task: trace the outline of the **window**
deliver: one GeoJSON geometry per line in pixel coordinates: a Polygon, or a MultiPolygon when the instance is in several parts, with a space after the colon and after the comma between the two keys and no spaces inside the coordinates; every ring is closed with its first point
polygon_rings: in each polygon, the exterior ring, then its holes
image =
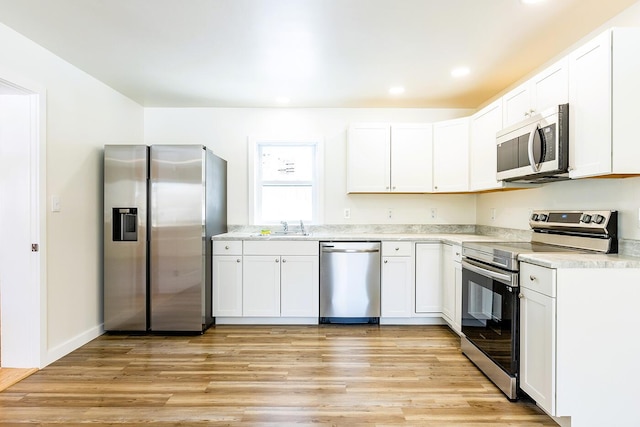
{"type": "Polygon", "coordinates": [[[305,141],[291,142],[255,140],[251,151],[253,155],[250,167],[254,172],[252,199],[253,224],[278,224],[282,221],[290,221],[295,223],[301,220],[307,223],[318,223],[319,202],[320,198],[319,180],[321,159],[320,150],[320,145],[318,141],[305,141]]]}

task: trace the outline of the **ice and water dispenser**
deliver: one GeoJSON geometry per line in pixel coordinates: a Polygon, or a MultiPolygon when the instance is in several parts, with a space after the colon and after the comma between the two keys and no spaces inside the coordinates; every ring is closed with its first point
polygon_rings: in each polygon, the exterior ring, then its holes
{"type": "Polygon", "coordinates": [[[137,225],[138,217],[138,209],[132,207],[130,208],[113,208],[113,241],[138,241],[138,229],[137,225]]]}

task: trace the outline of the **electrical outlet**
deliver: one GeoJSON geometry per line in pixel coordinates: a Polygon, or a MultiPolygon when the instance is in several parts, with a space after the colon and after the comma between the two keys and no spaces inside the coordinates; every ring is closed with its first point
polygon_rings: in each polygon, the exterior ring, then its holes
{"type": "Polygon", "coordinates": [[[496,217],[496,210],[495,208],[491,208],[490,211],[490,215],[491,221],[495,221],[496,217]]]}
{"type": "Polygon", "coordinates": [[[344,211],[344,217],[345,219],[349,219],[351,217],[350,213],[350,209],[349,208],[345,208],[344,211]]]}
{"type": "Polygon", "coordinates": [[[392,219],[393,213],[392,209],[388,209],[387,216],[388,219],[392,219]]]}
{"type": "Polygon", "coordinates": [[[436,219],[437,217],[437,208],[431,208],[431,219],[436,219]]]}

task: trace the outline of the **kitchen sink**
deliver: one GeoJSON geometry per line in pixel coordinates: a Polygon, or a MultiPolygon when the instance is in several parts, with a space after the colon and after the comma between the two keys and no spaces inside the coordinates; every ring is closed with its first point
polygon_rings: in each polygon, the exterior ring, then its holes
{"type": "Polygon", "coordinates": [[[275,238],[283,237],[281,238],[303,237],[307,237],[312,235],[312,233],[306,232],[305,233],[299,232],[288,231],[288,232],[281,231],[277,231],[269,234],[255,233],[249,235],[253,238],[255,237],[266,238],[272,238],[277,237],[275,238]]]}

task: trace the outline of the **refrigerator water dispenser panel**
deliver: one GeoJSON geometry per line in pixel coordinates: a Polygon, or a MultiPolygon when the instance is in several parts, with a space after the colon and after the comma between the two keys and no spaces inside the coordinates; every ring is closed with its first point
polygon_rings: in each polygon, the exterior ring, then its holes
{"type": "Polygon", "coordinates": [[[130,207],[132,208],[113,208],[113,241],[138,241],[138,229],[137,225],[138,217],[137,208],[130,207]]]}

